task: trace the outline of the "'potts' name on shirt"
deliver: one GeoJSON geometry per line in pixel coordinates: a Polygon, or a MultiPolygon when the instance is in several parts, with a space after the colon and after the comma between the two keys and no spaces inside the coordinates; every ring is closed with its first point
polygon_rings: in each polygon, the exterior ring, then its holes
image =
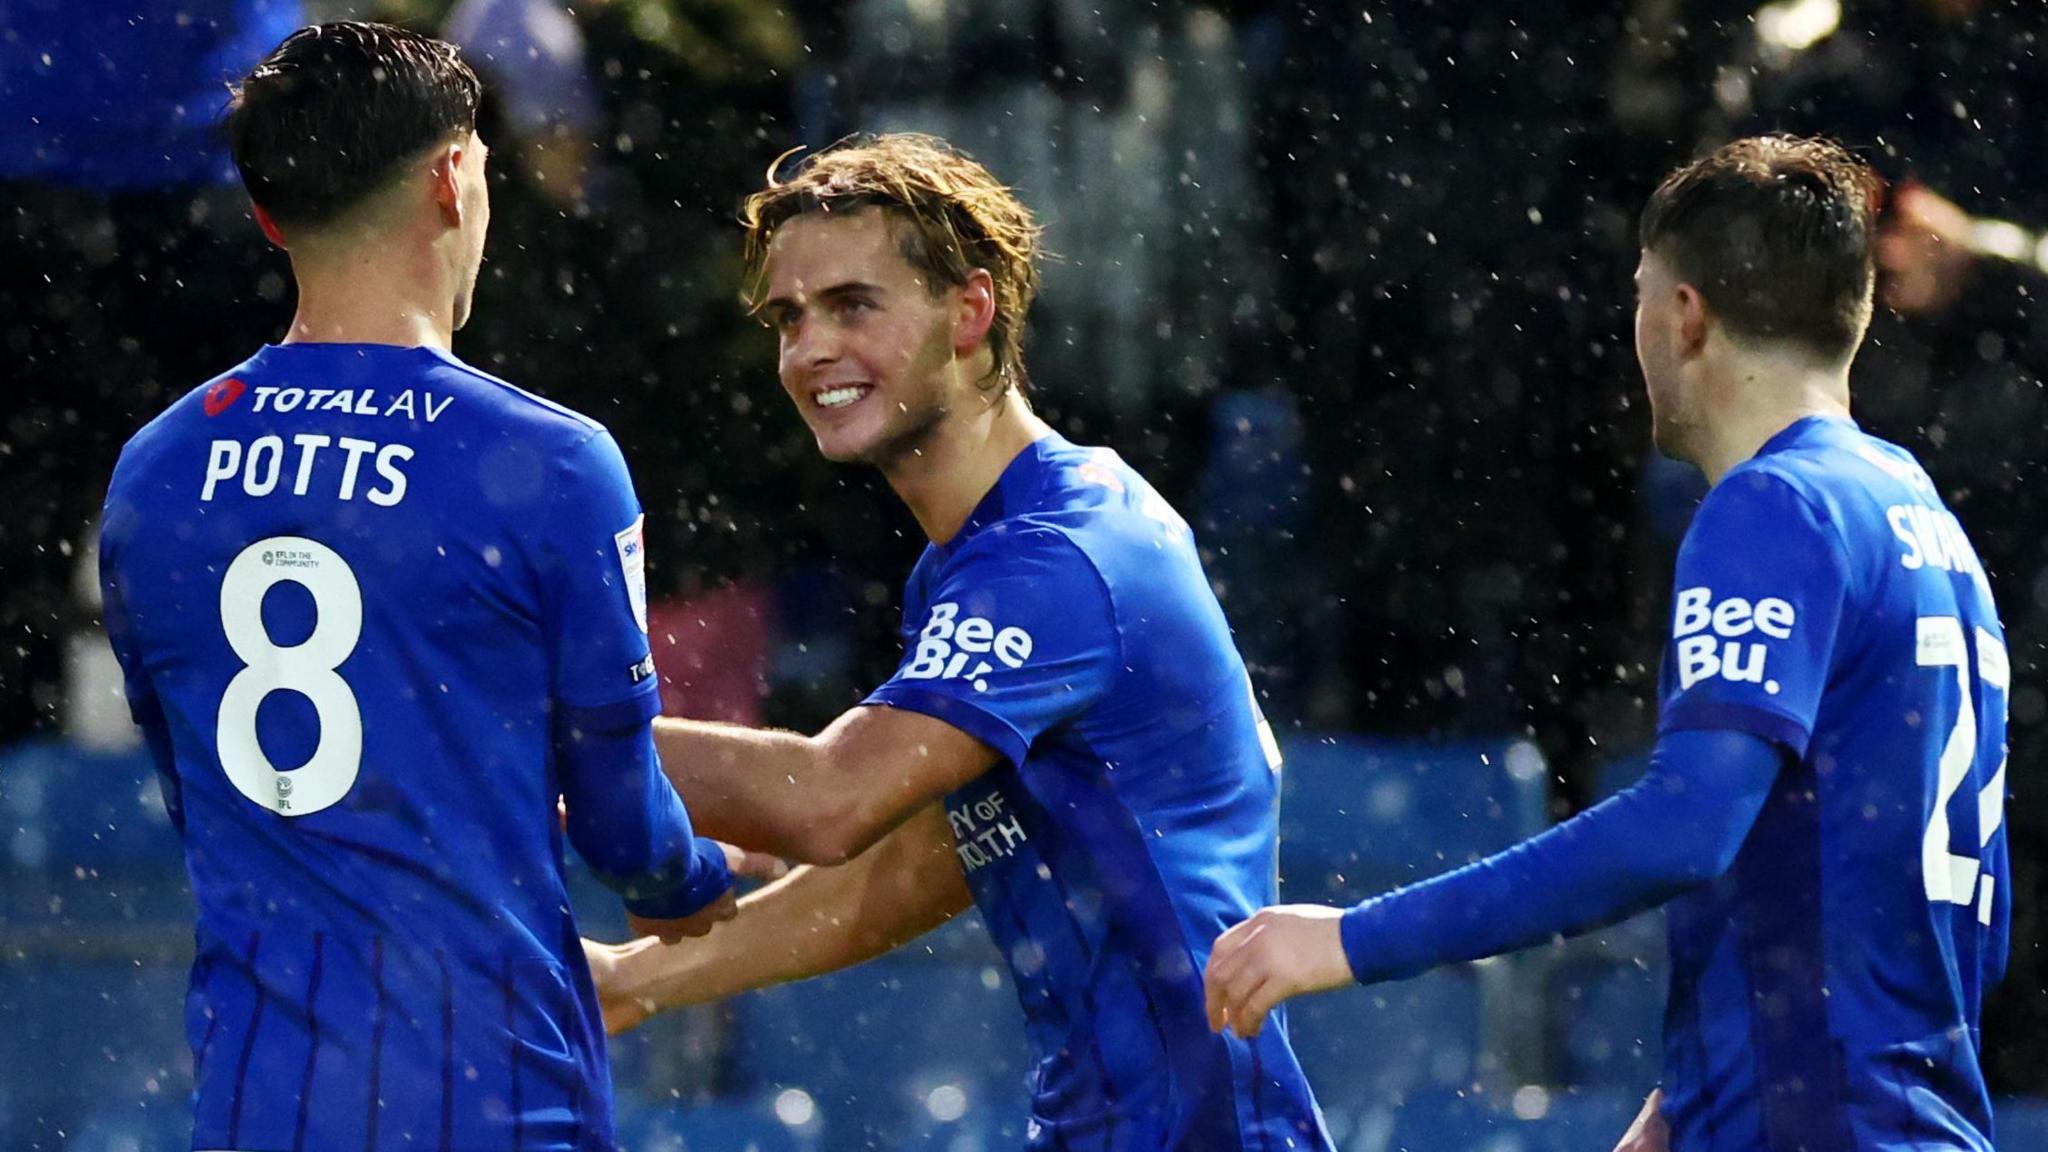
{"type": "Polygon", "coordinates": [[[1028,837],[1016,813],[1008,809],[1004,795],[999,791],[948,807],[948,819],[956,839],[956,851],[966,872],[970,874],[995,861],[1011,856],[1028,837]]]}
{"type": "Polygon", "coordinates": [[[407,492],[407,478],[400,465],[414,457],[414,449],[408,445],[318,434],[298,434],[290,437],[290,449],[280,435],[264,435],[246,443],[231,439],[212,440],[199,499],[210,502],[223,482],[238,486],[249,497],[266,497],[278,492],[282,484],[292,496],[307,497],[317,483],[320,493],[345,501],[354,500],[360,487],[367,501],[386,508],[400,503],[407,492]],[[364,480],[366,461],[376,478],[364,480]]]}
{"type": "Polygon", "coordinates": [[[1797,621],[1796,608],[1784,599],[1769,596],[1753,602],[1737,596],[1715,600],[1709,587],[1699,586],[1680,590],[1675,602],[1673,633],[1680,690],[1688,689],[1701,680],[1717,676],[1731,682],[1761,684],[1767,693],[1777,694],[1779,682],[1765,679],[1769,640],[1788,640],[1797,621]]]}
{"type": "Polygon", "coordinates": [[[972,616],[960,619],[958,603],[947,602],[934,605],[927,623],[921,631],[911,661],[899,674],[905,679],[953,679],[965,676],[972,678],[977,692],[987,687],[981,678],[996,667],[992,660],[1012,669],[1020,668],[1031,655],[1034,640],[1026,630],[1014,626],[998,629],[988,618],[972,616]]]}

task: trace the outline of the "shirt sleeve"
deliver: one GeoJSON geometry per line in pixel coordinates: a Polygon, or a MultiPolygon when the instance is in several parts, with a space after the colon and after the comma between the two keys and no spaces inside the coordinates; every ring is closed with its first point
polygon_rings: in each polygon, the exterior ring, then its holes
{"type": "Polygon", "coordinates": [[[1742,730],[1803,754],[1810,740],[1848,596],[1849,567],[1835,531],[1815,506],[1778,475],[1750,469],[1727,477],[1705,499],[1679,551],[1659,733],[1696,729],[1742,730]]]}
{"type": "Polygon", "coordinates": [[[1741,731],[1686,731],[1660,736],[1643,779],[1607,800],[1525,842],[1450,873],[1367,900],[1344,913],[1339,931],[1354,978],[1363,983],[1405,979],[1441,965],[1484,958],[1601,927],[1648,908],[1722,874],[1734,860],[1769,795],[1787,753],[1780,746],[1741,731]]]}
{"type": "Polygon", "coordinates": [[[159,781],[162,801],[173,826],[182,834],[184,827],[182,796],[168,720],[150,680],[134,636],[133,625],[120,584],[117,565],[121,541],[132,526],[133,508],[115,495],[118,485],[111,494],[102,515],[98,554],[103,627],[123,674],[124,692],[133,721],[138,725],[159,781]]]}
{"type": "Polygon", "coordinates": [[[661,772],[650,725],[642,720],[608,732],[557,722],[555,744],[566,809],[569,840],[599,879],[621,896],[630,912],[648,918],[677,918],[693,914],[723,895],[733,882],[722,850],[715,842],[695,836],[685,805],[661,772]]]}
{"type": "Polygon", "coordinates": [[[646,630],[644,518],[622,456],[610,433],[599,431],[579,442],[558,464],[538,550],[543,625],[553,673],[552,696],[556,708],[578,726],[606,731],[653,718],[659,711],[658,687],[646,630]]]}
{"type": "Polygon", "coordinates": [[[660,705],[647,636],[644,566],[644,518],[622,455],[610,434],[599,430],[579,442],[560,462],[539,546],[544,628],[553,666],[554,742],[572,842],[601,878],[623,896],[635,914],[660,917],[688,915],[717,897],[730,885],[721,850],[695,836],[685,808],[661,772],[649,725],[660,705]]]}
{"type": "Polygon", "coordinates": [[[1093,563],[1066,536],[1045,527],[1004,530],[1000,525],[975,538],[939,575],[896,673],[864,701],[924,713],[972,735],[1021,767],[1032,741],[1100,701],[1121,668],[1120,641],[1110,597],[1093,563]]]}

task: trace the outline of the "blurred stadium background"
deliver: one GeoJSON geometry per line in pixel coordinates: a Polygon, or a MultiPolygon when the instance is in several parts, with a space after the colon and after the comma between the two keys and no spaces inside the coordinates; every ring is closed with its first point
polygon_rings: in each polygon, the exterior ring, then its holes
{"type": "MultiPolygon", "coordinates": [[[[203,132],[231,76],[302,21],[383,17],[461,40],[491,89],[485,133],[497,149],[493,240],[465,358],[609,422],[625,446],[649,514],[656,648],[670,711],[801,727],[827,720],[893,666],[897,592],[921,539],[875,477],[822,465],[773,381],[772,340],[741,313],[732,205],[782,149],[862,129],[925,128],[972,150],[1044,216],[1056,252],[1032,332],[1036,403],[1070,437],[1113,445],[1188,514],[1288,755],[1281,852],[1288,899],[1354,899],[1499,848],[1626,783],[1650,734],[1668,565],[1701,481],[1651,451],[1629,336],[1634,211],[1664,168],[1727,136],[1766,128],[1837,134],[1876,164],[1949,242],[1888,249],[1887,298],[1855,375],[1860,419],[1922,455],[1986,557],[2013,641],[2014,957],[1985,1027],[2006,1149],[2048,1148],[2048,1005],[2041,942],[2048,518],[2043,482],[2048,202],[2048,15],[2036,0],[1569,0],[1550,3],[981,0],[392,0],[12,0],[0,6],[0,344],[8,366],[0,428],[0,1148],[130,1152],[179,1146],[190,1073],[180,1019],[190,913],[178,848],[127,725],[90,590],[92,520],[118,445],[169,400],[279,333],[292,308],[286,264],[263,244],[203,132]]],[[[1026,1124],[1020,1015],[972,916],[893,956],[842,975],[656,1021],[614,1049],[629,1149],[1015,1148],[1026,1124]]],[[[1609,1148],[1656,1077],[1663,943],[1655,915],[1565,946],[1299,1004],[1291,1027],[1343,1148],[1539,1152],[1609,1148]]],[[[624,931],[605,894],[578,880],[592,935],[624,931]]]]}

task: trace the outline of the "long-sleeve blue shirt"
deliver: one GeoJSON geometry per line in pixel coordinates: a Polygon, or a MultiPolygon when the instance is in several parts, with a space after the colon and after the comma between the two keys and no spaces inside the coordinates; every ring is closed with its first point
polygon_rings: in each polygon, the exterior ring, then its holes
{"type": "Polygon", "coordinates": [[[1689,887],[1720,876],[1729,867],[1769,793],[1784,754],[1780,748],[1747,733],[1705,730],[1668,733],[1658,741],[1643,777],[1619,793],[1534,838],[1451,872],[1362,902],[1344,915],[1340,931],[1355,978],[1366,983],[1405,978],[1448,963],[1478,959],[1598,928],[1659,904],[1689,887]]]}
{"type": "Polygon", "coordinates": [[[567,797],[570,838],[637,913],[681,916],[720,894],[729,883],[720,851],[697,838],[656,760],[649,726],[659,700],[644,622],[643,519],[619,450],[603,427],[425,347],[301,344],[272,347],[177,402],[129,442],[109,489],[101,551],[106,622],[133,704],[169,779],[198,911],[191,1031],[196,1077],[196,1147],[513,1147],[581,1152],[611,1148],[610,1090],[601,1019],[565,891],[557,798],[567,797]]]}

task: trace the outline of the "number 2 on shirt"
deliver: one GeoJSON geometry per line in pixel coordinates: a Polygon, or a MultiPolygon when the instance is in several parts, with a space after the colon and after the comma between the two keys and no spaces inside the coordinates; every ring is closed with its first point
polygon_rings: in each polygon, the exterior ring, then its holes
{"type": "Polygon", "coordinates": [[[305,816],[333,805],[347,794],[360,772],[363,734],[360,702],[336,669],[353,653],[362,633],[363,607],[359,581],[348,564],[328,546],[303,537],[275,536],[248,545],[229,566],[221,586],[220,609],[225,638],[243,666],[228,683],[218,709],[216,731],[219,760],[232,785],[253,802],[287,817],[305,816]],[[279,690],[297,691],[313,703],[319,720],[319,741],[306,763],[290,771],[278,771],[262,748],[257,735],[257,712],[264,698],[279,690]],[[284,581],[299,583],[312,595],[317,619],[311,634],[296,645],[280,646],[272,640],[262,620],[262,602],[269,589],[284,581]]]}
{"type": "MultiPolygon", "coordinates": [[[[1959,688],[1959,712],[1939,759],[1937,799],[1921,843],[1922,870],[1928,900],[1968,907],[1975,900],[1979,922],[1989,925],[1992,919],[1993,876],[1985,874],[1979,895],[1980,856],[1954,854],[1948,806],[1958,791],[1972,778],[1978,754],[1979,736],[1969,668],[1969,650],[1960,619],[1948,615],[1917,619],[1916,663],[1922,667],[1953,667],[1959,688]]],[[[2006,649],[1996,636],[1982,629],[1976,629],[1976,677],[1988,689],[2008,691],[2009,669],[2006,649]]],[[[2007,765],[2002,757],[1999,767],[1978,794],[1978,852],[1987,846],[2002,821],[2007,765]]]]}

